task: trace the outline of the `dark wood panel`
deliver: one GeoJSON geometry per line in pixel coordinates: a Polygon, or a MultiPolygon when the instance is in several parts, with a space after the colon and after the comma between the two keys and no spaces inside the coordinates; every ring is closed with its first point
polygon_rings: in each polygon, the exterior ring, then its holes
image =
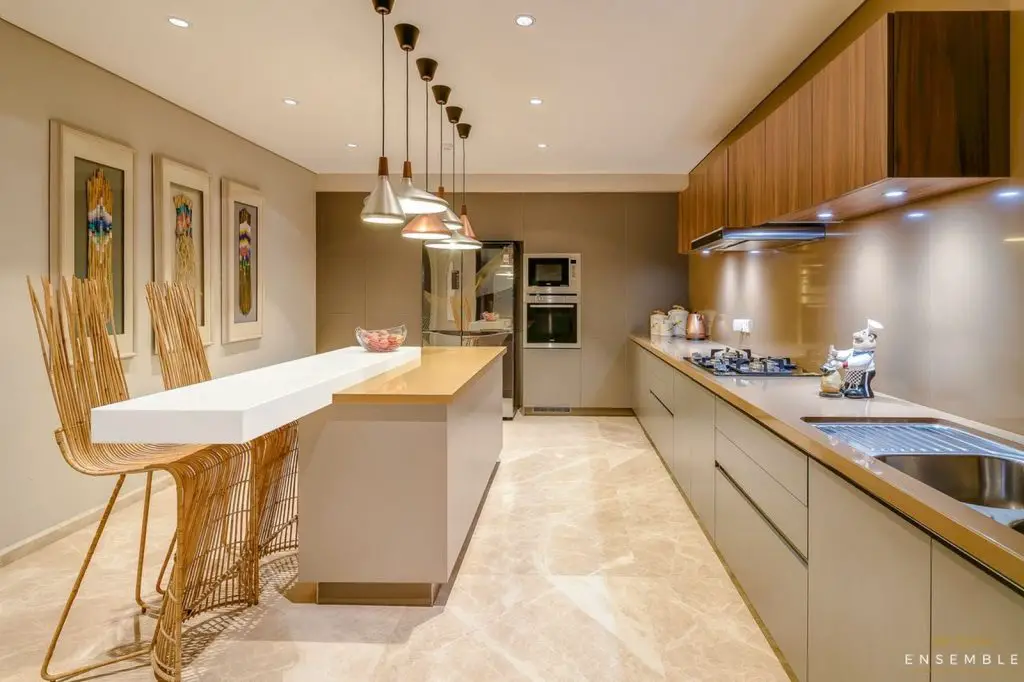
{"type": "Polygon", "coordinates": [[[770,220],[812,205],[812,164],[813,95],[811,85],[807,84],[765,120],[765,145],[766,171],[765,212],[770,220]]]}
{"type": "Polygon", "coordinates": [[[893,135],[893,175],[903,177],[1008,176],[1010,139],[1009,68],[1010,16],[1005,12],[901,12],[891,16],[892,27],[893,135]]]}
{"type": "Polygon", "coordinates": [[[769,217],[766,211],[765,201],[766,147],[766,126],[763,121],[748,132],[728,148],[728,167],[727,220],[729,225],[743,227],[759,225],[767,222],[769,217]]]}

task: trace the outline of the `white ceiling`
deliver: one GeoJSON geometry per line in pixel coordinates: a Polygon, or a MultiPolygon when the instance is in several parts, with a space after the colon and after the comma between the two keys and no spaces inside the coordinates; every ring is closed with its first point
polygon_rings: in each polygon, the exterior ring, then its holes
{"type": "MultiPolygon", "coordinates": [[[[452,103],[465,108],[464,120],[474,126],[468,149],[470,173],[568,173],[673,174],[686,172],[860,4],[859,0],[398,0],[385,32],[388,75],[387,150],[396,173],[404,156],[404,60],[391,27],[398,22],[416,23],[422,31],[414,57],[428,56],[440,61],[437,82],[453,87],[452,103]],[[532,28],[518,28],[512,20],[517,13],[532,13],[538,21],[532,28]],[[543,97],[543,106],[531,107],[529,97],[543,97]]],[[[379,66],[380,24],[367,0],[0,0],[1,17],[318,173],[373,173],[380,135],[379,66]],[[191,29],[177,29],[166,21],[171,14],[191,21],[191,29]],[[283,97],[299,99],[299,107],[284,106],[283,97]]],[[[423,170],[423,86],[412,64],[412,157],[418,172],[423,170]]],[[[431,105],[432,170],[436,172],[437,106],[431,105]]]]}

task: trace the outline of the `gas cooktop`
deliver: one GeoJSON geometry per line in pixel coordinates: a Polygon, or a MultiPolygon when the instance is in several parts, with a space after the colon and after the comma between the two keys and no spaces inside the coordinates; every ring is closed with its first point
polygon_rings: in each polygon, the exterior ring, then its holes
{"type": "Polygon", "coordinates": [[[696,352],[686,359],[692,364],[708,372],[718,376],[790,377],[797,376],[820,376],[820,374],[803,369],[791,361],[790,357],[766,356],[755,355],[748,349],[721,348],[703,352],[696,352]]]}

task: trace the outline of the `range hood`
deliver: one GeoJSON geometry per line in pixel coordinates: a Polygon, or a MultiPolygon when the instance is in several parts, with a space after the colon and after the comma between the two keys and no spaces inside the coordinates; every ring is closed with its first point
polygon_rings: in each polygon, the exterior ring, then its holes
{"type": "Polygon", "coordinates": [[[820,240],[826,237],[826,223],[811,223],[769,224],[756,227],[742,228],[723,227],[697,238],[691,242],[691,251],[738,251],[777,250],[792,247],[801,244],[820,240]]]}

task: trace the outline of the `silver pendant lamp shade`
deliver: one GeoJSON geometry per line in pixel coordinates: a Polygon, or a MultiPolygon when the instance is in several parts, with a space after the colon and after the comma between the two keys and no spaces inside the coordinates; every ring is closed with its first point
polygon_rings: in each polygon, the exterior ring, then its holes
{"type": "Polygon", "coordinates": [[[395,25],[395,32],[400,47],[406,54],[406,157],[403,167],[403,173],[401,182],[395,193],[402,208],[407,216],[441,213],[448,208],[445,201],[426,191],[416,188],[413,182],[413,175],[409,152],[409,55],[415,48],[420,32],[416,26],[404,23],[395,25]]]}
{"type": "MultiPolygon", "coordinates": [[[[426,213],[416,217],[408,223],[402,231],[403,238],[427,241],[446,240],[450,238],[451,234],[441,221],[438,213],[426,213]]],[[[429,82],[433,79],[438,65],[435,60],[426,58],[419,58],[416,63],[421,78],[425,83],[425,185],[429,187],[429,117],[430,103],[429,82]]],[[[444,202],[433,195],[428,196],[440,202],[446,210],[447,206],[444,202]]]]}
{"type": "MultiPolygon", "coordinates": [[[[434,85],[432,89],[435,101],[439,106],[441,113],[441,119],[439,122],[439,163],[441,171],[439,175],[439,186],[436,194],[440,198],[445,198],[445,190],[443,184],[443,147],[444,115],[444,107],[447,103],[451,93],[451,88],[443,85],[434,85]]],[[[449,230],[461,230],[461,221],[457,215],[449,208],[441,214],[441,221],[449,230]]]]}
{"type": "MultiPolygon", "coordinates": [[[[451,238],[443,241],[427,243],[428,248],[432,248],[456,251],[462,251],[477,250],[482,248],[482,243],[477,240],[475,236],[464,233],[463,229],[463,223],[460,218],[457,229],[452,229],[451,238]]],[[[454,129],[461,117],[462,109],[458,107],[447,107],[448,120],[452,123],[454,129]]],[[[454,191],[455,176],[454,153],[453,156],[453,189],[454,191]]],[[[453,148],[454,146],[454,131],[453,133],[453,148]]]]}
{"type": "Polygon", "coordinates": [[[361,218],[364,223],[382,226],[395,226],[404,224],[407,219],[397,196],[390,184],[387,158],[385,154],[385,69],[384,52],[385,18],[393,8],[394,0],[371,0],[372,5],[381,18],[381,104],[382,108],[381,139],[381,155],[378,161],[378,176],[372,191],[364,203],[361,218]]]}
{"type": "Polygon", "coordinates": [[[466,154],[465,147],[467,138],[469,137],[472,126],[470,124],[459,122],[456,127],[458,131],[459,138],[462,139],[463,155],[462,173],[463,177],[462,191],[463,197],[460,215],[462,226],[462,234],[471,239],[476,239],[476,235],[472,227],[468,214],[466,203],[466,154]]]}

